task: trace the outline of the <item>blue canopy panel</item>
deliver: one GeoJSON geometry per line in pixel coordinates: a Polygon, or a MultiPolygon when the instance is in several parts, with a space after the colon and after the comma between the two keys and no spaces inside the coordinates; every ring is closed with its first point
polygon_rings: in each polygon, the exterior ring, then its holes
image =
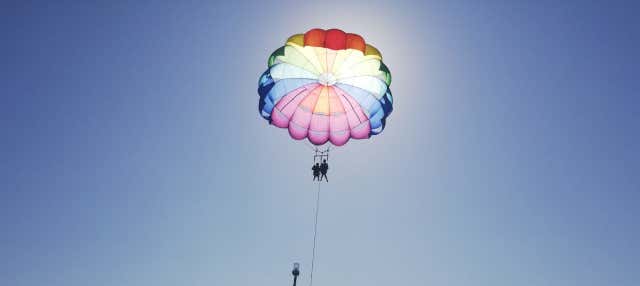
{"type": "Polygon", "coordinates": [[[368,91],[358,87],[351,85],[340,83],[335,85],[350,95],[355,99],[365,112],[370,122],[370,135],[376,135],[383,131],[386,124],[386,117],[391,113],[392,109],[391,93],[388,87],[384,95],[380,100],[376,99],[375,95],[368,91]]]}
{"type": "Polygon", "coordinates": [[[271,119],[271,112],[278,101],[288,93],[304,85],[315,82],[313,79],[297,78],[283,79],[275,81],[272,77],[269,69],[260,77],[259,84],[258,93],[260,97],[259,106],[259,111],[262,117],[270,121],[271,119]]]}

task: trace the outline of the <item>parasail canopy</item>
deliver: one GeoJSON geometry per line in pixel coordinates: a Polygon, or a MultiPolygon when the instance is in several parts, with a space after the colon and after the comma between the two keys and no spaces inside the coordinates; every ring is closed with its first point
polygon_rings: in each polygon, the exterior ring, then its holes
{"type": "Polygon", "coordinates": [[[392,111],[393,100],[389,86],[391,82],[390,72],[383,62],[381,53],[357,34],[346,33],[338,29],[313,29],[303,34],[297,34],[290,37],[285,45],[273,52],[268,61],[268,68],[260,78],[258,92],[260,96],[259,109],[262,116],[275,126],[287,128],[291,137],[298,140],[306,138],[315,145],[320,145],[330,142],[338,147],[346,144],[350,138],[365,139],[378,134],[385,128],[387,118],[392,111]]]}

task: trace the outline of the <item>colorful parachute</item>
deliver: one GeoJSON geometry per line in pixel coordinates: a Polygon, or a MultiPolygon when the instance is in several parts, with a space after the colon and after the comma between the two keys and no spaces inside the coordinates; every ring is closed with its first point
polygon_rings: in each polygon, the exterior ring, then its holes
{"type": "Polygon", "coordinates": [[[337,146],[344,145],[350,138],[363,139],[380,133],[386,125],[386,119],[392,111],[392,96],[389,87],[391,80],[390,72],[383,62],[380,52],[374,47],[366,43],[361,36],[336,29],[325,30],[313,29],[303,34],[297,34],[290,37],[284,46],[273,52],[268,61],[268,68],[260,78],[258,92],[260,96],[259,109],[262,116],[275,126],[288,129],[291,137],[298,140],[306,138],[315,145],[322,145],[328,141],[337,146]]]}

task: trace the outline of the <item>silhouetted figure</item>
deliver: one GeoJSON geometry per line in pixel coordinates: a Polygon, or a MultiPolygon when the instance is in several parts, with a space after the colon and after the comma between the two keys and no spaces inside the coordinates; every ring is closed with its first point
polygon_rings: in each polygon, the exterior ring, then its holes
{"type": "Polygon", "coordinates": [[[316,163],[316,164],[312,166],[313,176],[313,181],[317,180],[315,179],[317,178],[319,182],[320,180],[320,171],[321,167],[319,163],[316,163]]]}
{"type": "Polygon", "coordinates": [[[323,161],[319,168],[321,173],[321,176],[319,180],[321,181],[323,176],[328,183],[327,172],[329,168],[327,162],[326,164],[326,160],[323,160],[323,161]]]}

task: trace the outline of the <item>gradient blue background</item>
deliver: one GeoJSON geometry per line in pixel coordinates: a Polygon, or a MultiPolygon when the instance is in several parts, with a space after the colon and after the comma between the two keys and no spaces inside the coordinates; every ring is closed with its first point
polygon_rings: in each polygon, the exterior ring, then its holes
{"type": "Polygon", "coordinates": [[[267,57],[291,35],[314,27],[339,28],[360,34],[380,49],[394,77],[395,109],[383,134],[369,141],[351,142],[331,155],[330,184],[323,186],[315,285],[603,285],[638,286],[640,258],[640,106],[638,5],[631,1],[316,1],[312,3],[257,1],[195,1],[188,3],[149,1],[107,1],[100,5],[68,1],[3,1],[0,5],[0,285],[14,286],[67,285],[289,285],[291,262],[302,262],[302,285],[308,284],[315,188],[310,179],[311,152],[301,143],[290,140],[286,131],[269,126],[257,113],[257,78],[266,68],[267,57]]]}

